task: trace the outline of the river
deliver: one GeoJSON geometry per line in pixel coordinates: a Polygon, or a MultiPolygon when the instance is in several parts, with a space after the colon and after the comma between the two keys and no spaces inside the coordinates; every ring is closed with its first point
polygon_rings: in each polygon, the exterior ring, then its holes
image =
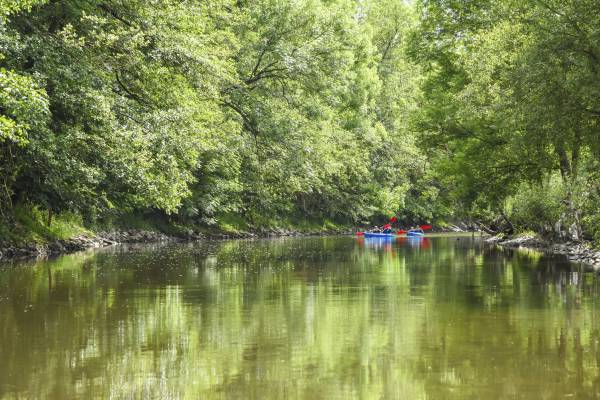
{"type": "Polygon", "coordinates": [[[179,245],[116,247],[64,256],[53,260],[0,265],[0,399],[488,399],[580,399],[600,397],[600,288],[597,276],[557,256],[495,248],[472,236],[452,237],[444,236],[421,239],[373,240],[342,237],[247,240],[179,245]]]}

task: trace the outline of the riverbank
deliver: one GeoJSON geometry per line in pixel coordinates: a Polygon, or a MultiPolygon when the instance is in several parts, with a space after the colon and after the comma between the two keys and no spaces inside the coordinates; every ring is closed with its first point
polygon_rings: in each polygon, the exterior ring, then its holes
{"type": "Polygon", "coordinates": [[[49,214],[48,212],[35,207],[21,205],[14,208],[9,222],[0,220],[0,261],[15,259],[40,258],[75,252],[92,248],[98,248],[120,244],[134,244],[172,242],[187,242],[209,240],[267,237],[341,234],[354,232],[351,226],[337,224],[327,220],[273,220],[258,222],[254,227],[242,219],[227,215],[211,226],[184,224],[161,213],[138,213],[122,214],[117,217],[104,219],[99,221],[85,221],[80,214],[74,213],[49,214]]]}
{"type": "MultiPolygon", "coordinates": [[[[336,235],[352,235],[365,228],[335,227],[324,227],[320,229],[262,228],[252,231],[228,231],[216,229],[202,231],[190,229],[184,230],[180,229],[175,233],[167,233],[156,230],[140,229],[123,229],[111,231],[101,231],[97,232],[87,231],[65,239],[56,238],[43,240],[14,242],[0,242],[0,262],[15,259],[40,258],[56,256],[91,249],[123,244],[165,243],[174,242],[189,242],[207,240],[243,239],[275,237],[315,236],[336,235]]],[[[437,228],[431,231],[437,233],[447,233],[468,232],[468,226],[451,225],[453,226],[437,228]]]]}
{"type": "MultiPolygon", "coordinates": [[[[239,223],[225,223],[211,228],[177,225],[157,217],[147,217],[132,215],[127,215],[112,224],[86,227],[78,216],[56,216],[50,229],[39,214],[25,209],[19,216],[18,224],[12,227],[4,225],[0,226],[0,261],[7,261],[13,259],[41,258],[66,254],[93,248],[98,248],[121,244],[131,244],[179,242],[190,242],[194,241],[296,236],[337,235],[341,234],[350,235],[368,228],[337,225],[329,221],[304,221],[288,222],[285,227],[249,227],[239,223]]],[[[476,228],[467,223],[459,221],[455,224],[440,224],[429,232],[443,233],[450,232],[467,232],[476,228]]]]}
{"type": "Polygon", "coordinates": [[[162,232],[136,229],[130,229],[108,232],[86,233],[69,238],[25,243],[0,243],[0,261],[8,261],[14,259],[23,259],[56,256],[94,248],[99,248],[122,244],[165,243],[174,242],[189,242],[207,240],[214,240],[298,236],[311,236],[341,234],[353,234],[353,230],[340,228],[336,229],[309,230],[305,231],[281,228],[262,228],[254,232],[238,231],[231,232],[223,231],[215,231],[199,232],[191,230],[174,235],[170,235],[162,232]]]}
{"type": "Polygon", "coordinates": [[[496,244],[503,247],[510,248],[521,248],[537,250],[549,253],[565,255],[571,261],[583,264],[596,271],[600,271],[600,250],[592,248],[591,244],[586,242],[565,242],[557,243],[548,241],[536,236],[530,235],[525,236],[515,237],[510,238],[494,237],[487,238],[485,242],[496,244]]]}

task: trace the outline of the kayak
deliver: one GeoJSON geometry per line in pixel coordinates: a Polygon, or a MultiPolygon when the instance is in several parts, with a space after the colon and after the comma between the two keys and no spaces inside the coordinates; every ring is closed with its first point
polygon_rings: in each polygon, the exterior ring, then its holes
{"type": "Polygon", "coordinates": [[[413,237],[423,237],[424,233],[420,231],[407,231],[409,232],[389,233],[362,232],[361,231],[359,236],[363,236],[366,238],[393,238],[397,237],[402,234],[406,234],[406,236],[413,237]]]}
{"type": "Polygon", "coordinates": [[[365,232],[364,235],[365,238],[392,238],[396,237],[396,234],[392,233],[386,234],[388,233],[381,233],[365,232]]]}

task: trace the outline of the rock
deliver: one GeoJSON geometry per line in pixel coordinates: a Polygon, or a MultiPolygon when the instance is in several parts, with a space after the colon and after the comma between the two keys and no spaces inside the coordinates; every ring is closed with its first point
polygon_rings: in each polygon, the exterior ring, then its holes
{"type": "Polygon", "coordinates": [[[485,241],[489,243],[500,243],[502,240],[503,239],[499,236],[493,236],[491,237],[486,239],[485,241]]]}
{"type": "Polygon", "coordinates": [[[58,241],[57,239],[57,241],[50,243],[49,246],[50,251],[54,253],[60,253],[65,251],[66,250],[65,247],[61,241],[58,241]]]}

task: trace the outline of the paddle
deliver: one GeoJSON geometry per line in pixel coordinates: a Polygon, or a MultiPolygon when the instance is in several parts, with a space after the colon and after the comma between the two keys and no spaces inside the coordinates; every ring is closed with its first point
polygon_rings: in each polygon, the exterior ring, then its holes
{"type": "Polygon", "coordinates": [[[432,229],[432,225],[420,225],[420,228],[423,230],[427,230],[432,229]]]}

